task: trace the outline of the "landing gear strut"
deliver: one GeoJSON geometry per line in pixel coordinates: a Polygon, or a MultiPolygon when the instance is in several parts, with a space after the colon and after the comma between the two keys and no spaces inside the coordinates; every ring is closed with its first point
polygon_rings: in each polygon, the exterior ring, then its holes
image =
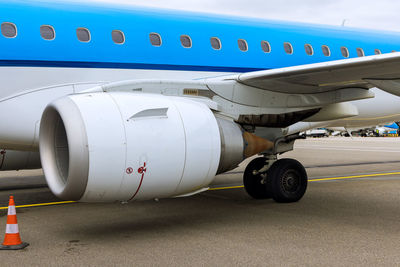
{"type": "Polygon", "coordinates": [[[272,198],[277,202],[286,203],[299,201],[302,198],[306,191],[308,178],[305,169],[301,163],[293,159],[284,159],[276,160],[269,158],[259,157],[250,162],[245,171],[243,177],[245,189],[250,196],[256,199],[261,199],[272,198]]]}

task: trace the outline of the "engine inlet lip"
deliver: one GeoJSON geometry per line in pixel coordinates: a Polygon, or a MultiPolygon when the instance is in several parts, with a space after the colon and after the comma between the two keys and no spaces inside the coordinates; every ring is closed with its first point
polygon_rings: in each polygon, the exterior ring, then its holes
{"type": "Polygon", "coordinates": [[[52,192],[58,197],[62,199],[73,200],[77,200],[81,199],[85,192],[87,187],[89,170],[89,154],[87,136],[82,116],[77,106],[72,99],[68,97],[64,97],[53,102],[48,105],[43,113],[40,126],[39,141],[39,145],[41,161],[46,180],[52,192]],[[66,178],[60,173],[60,169],[57,164],[55,143],[56,137],[56,128],[60,118],[64,125],[68,146],[68,169],[66,178]]]}

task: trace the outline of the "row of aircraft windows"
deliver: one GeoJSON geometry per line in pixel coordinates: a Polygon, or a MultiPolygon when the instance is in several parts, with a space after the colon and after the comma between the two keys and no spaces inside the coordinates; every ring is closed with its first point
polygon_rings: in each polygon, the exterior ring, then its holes
{"type": "MultiPolygon", "coordinates": [[[[4,37],[9,38],[15,38],[17,35],[17,28],[15,24],[8,22],[1,23],[1,32],[4,37]]],[[[40,28],[40,35],[45,40],[54,40],[56,36],[54,28],[50,25],[42,25],[40,28]]],[[[91,35],[89,29],[81,27],[76,29],[77,38],[79,41],[87,43],[91,41],[91,35]]],[[[119,44],[125,44],[125,36],[123,32],[119,30],[113,30],[111,33],[111,37],[114,43],[119,44]]],[[[149,35],[150,43],[154,46],[162,46],[162,39],[159,33],[150,33],[149,35]]],[[[181,45],[186,48],[192,48],[192,41],[189,35],[181,35],[180,38],[181,45]]],[[[216,50],[220,50],[222,46],[220,39],[216,37],[211,37],[210,40],[211,47],[216,50]]],[[[238,48],[244,52],[248,51],[248,45],[246,40],[242,39],[238,39],[238,48]]],[[[261,47],[263,52],[267,53],[271,53],[271,44],[267,41],[261,41],[261,47]]],[[[294,51],[292,44],[289,42],[284,42],[283,46],[284,50],[287,54],[292,55],[294,51]]],[[[305,44],[304,47],[306,55],[313,56],[314,54],[314,47],[310,44],[305,44]]],[[[321,48],[323,55],[327,57],[331,56],[331,51],[328,45],[322,45],[321,48]]],[[[348,58],[350,55],[349,51],[347,47],[342,46],[340,50],[343,57],[348,58]]],[[[364,50],[361,48],[356,48],[357,57],[361,57],[365,56],[364,50]]],[[[382,53],[378,48],[373,51],[377,55],[382,53]]]]}

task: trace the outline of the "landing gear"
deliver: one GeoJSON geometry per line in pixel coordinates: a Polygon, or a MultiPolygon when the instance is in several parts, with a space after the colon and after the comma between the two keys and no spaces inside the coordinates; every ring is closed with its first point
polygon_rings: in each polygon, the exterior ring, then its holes
{"type": "Polygon", "coordinates": [[[248,194],[252,197],[256,199],[264,199],[271,198],[271,194],[267,191],[266,180],[266,173],[262,173],[258,171],[264,167],[267,163],[267,159],[263,157],[259,157],[251,161],[247,166],[244,173],[243,180],[245,189],[248,194]]]}
{"type": "Polygon", "coordinates": [[[305,193],[307,188],[307,184],[308,180],[306,171],[302,164],[296,160],[292,159],[282,159],[275,162],[267,172],[267,187],[270,191],[273,199],[277,202],[286,203],[299,201],[305,193]]]}
{"type": "Polygon", "coordinates": [[[244,185],[246,190],[249,195],[256,199],[263,199],[272,197],[277,202],[285,203],[296,202],[302,198],[306,190],[308,178],[305,170],[301,163],[293,159],[281,159],[273,162],[271,166],[269,167],[270,160],[263,157],[253,159],[247,167],[244,174],[244,185]]]}

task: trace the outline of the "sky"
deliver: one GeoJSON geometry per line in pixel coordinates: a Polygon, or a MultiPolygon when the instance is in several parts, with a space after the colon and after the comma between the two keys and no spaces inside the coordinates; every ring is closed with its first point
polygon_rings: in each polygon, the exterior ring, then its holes
{"type": "Polygon", "coordinates": [[[120,3],[130,5],[149,6],[154,7],[224,14],[253,17],[270,19],[296,21],[310,23],[336,25],[341,25],[345,19],[345,27],[352,27],[378,29],[393,31],[400,31],[400,1],[396,0],[293,0],[85,0],[89,2],[97,2],[120,3]]]}

